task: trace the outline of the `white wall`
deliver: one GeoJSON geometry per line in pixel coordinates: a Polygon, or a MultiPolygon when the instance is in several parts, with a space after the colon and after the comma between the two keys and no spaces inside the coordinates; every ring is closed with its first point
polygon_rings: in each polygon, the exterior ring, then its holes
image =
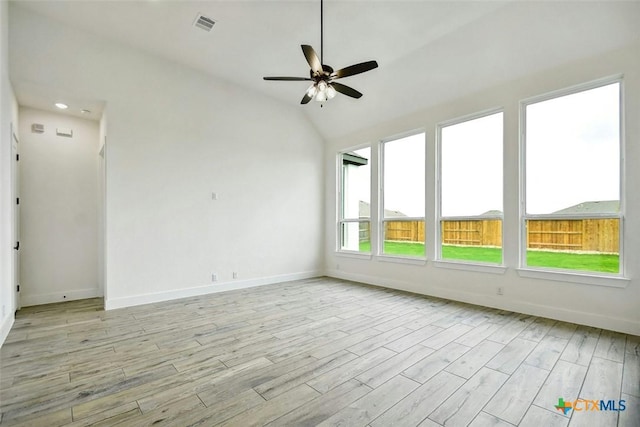
{"type": "Polygon", "coordinates": [[[20,108],[19,130],[21,150],[20,168],[21,218],[21,254],[20,273],[22,306],[26,306],[100,296],[98,272],[98,201],[99,197],[98,178],[98,162],[99,122],[28,108],[20,108]],[[72,138],[56,135],[57,128],[72,129],[72,138]],[[35,123],[44,125],[45,133],[33,133],[30,127],[35,123]]]}
{"type": "Polygon", "coordinates": [[[97,176],[98,190],[98,259],[98,281],[99,293],[106,297],[105,290],[106,274],[105,270],[106,264],[106,242],[105,238],[106,230],[106,147],[107,115],[104,111],[99,125],[98,158],[97,176]]]}
{"type": "MultiPolygon", "coordinates": [[[[640,197],[635,187],[640,180],[640,122],[636,119],[640,115],[640,45],[632,46],[505,83],[447,104],[423,110],[329,142],[326,149],[326,254],[326,269],[329,275],[426,294],[596,326],[640,335],[640,197]],[[335,226],[336,188],[335,156],[338,151],[368,142],[373,142],[414,129],[423,128],[427,130],[427,252],[429,260],[435,256],[435,154],[435,131],[436,123],[501,106],[505,111],[504,187],[504,251],[507,270],[504,274],[495,274],[439,268],[431,260],[424,265],[411,265],[383,262],[379,258],[357,259],[337,255],[335,226]],[[518,107],[522,99],[621,73],[624,74],[624,105],[626,117],[624,129],[626,140],[626,215],[624,241],[624,263],[629,280],[623,288],[608,287],[520,277],[517,272],[519,244],[518,193],[519,172],[518,107]],[[504,287],[504,296],[496,296],[496,288],[504,287]]],[[[376,157],[374,150],[372,161],[372,205],[377,202],[376,157]]]]}
{"type": "Polygon", "coordinates": [[[110,308],[319,274],[323,264],[323,148],[321,139],[297,106],[286,105],[201,73],[84,32],[74,30],[11,5],[10,36],[10,73],[22,80],[72,91],[78,98],[104,100],[109,105],[106,183],[106,307],[110,308]],[[218,283],[211,283],[212,272],[218,273],[218,283]],[[217,192],[220,199],[213,201],[211,192],[217,192]],[[238,279],[232,279],[232,272],[238,272],[238,279]]]}
{"type": "Polygon", "coordinates": [[[16,308],[14,298],[14,268],[13,247],[15,243],[13,226],[14,210],[14,197],[11,179],[11,170],[13,166],[11,151],[12,138],[11,133],[11,123],[17,123],[17,106],[9,79],[8,62],[8,3],[0,0],[0,346],[1,346],[9,332],[14,320],[14,313],[16,308]]]}

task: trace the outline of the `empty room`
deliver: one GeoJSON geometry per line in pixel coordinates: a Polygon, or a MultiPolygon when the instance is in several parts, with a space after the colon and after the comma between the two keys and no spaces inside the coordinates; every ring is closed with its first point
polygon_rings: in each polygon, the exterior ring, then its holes
{"type": "Polygon", "coordinates": [[[474,426],[640,426],[640,77],[640,1],[192,0],[0,0],[0,426],[474,426]]]}

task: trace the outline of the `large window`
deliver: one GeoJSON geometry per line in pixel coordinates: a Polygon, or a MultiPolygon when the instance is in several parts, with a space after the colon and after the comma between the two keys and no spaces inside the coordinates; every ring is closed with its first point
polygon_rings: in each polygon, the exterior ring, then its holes
{"type": "Polygon", "coordinates": [[[552,97],[536,99],[523,105],[525,175],[522,264],[528,267],[548,269],[577,270],[602,273],[620,273],[620,242],[622,219],[620,206],[621,166],[620,150],[621,146],[620,81],[552,97]]]}
{"type": "Polygon", "coordinates": [[[383,237],[382,253],[388,255],[415,257],[425,257],[425,133],[419,133],[399,139],[388,141],[382,143],[382,171],[381,196],[383,209],[381,233],[383,237]]]}
{"type": "Polygon", "coordinates": [[[339,201],[339,251],[370,252],[371,248],[371,200],[370,196],[371,190],[371,180],[370,159],[371,147],[342,153],[338,157],[340,168],[339,201]]]}
{"type": "Polygon", "coordinates": [[[439,131],[440,235],[439,258],[445,260],[454,260],[464,262],[502,264],[503,172],[503,112],[499,112],[440,126],[439,131]]]}

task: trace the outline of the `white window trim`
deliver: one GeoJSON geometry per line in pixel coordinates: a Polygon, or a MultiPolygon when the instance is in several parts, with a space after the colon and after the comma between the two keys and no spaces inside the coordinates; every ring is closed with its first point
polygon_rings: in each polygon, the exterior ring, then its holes
{"type": "Polygon", "coordinates": [[[379,198],[377,232],[378,239],[376,246],[376,259],[383,262],[392,262],[404,264],[412,264],[425,265],[427,258],[427,243],[425,240],[425,249],[423,257],[415,256],[411,256],[387,254],[384,253],[384,223],[391,221],[425,221],[425,233],[426,231],[426,215],[427,187],[426,183],[427,171],[427,133],[425,128],[420,128],[387,137],[381,140],[378,145],[379,170],[378,177],[378,190],[379,198]],[[384,213],[384,160],[385,162],[384,148],[386,143],[420,134],[424,135],[425,156],[424,160],[425,190],[424,217],[418,217],[385,218],[384,213]]]}
{"type": "MultiPolygon", "coordinates": [[[[371,216],[365,219],[361,218],[342,218],[342,204],[343,158],[343,154],[353,151],[368,148],[370,149],[370,157],[374,149],[371,143],[364,143],[359,145],[341,150],[337,152],[335,159],[336,187],[335,191],[336,197],[336,211],[335,213],[336,223],[335,254],[344,257],[362,259],[371,259],[374,250],[374,246],[370,236],[370,252],[363,252],[348,250],[341,249],[342,236],[341,231],[342,224],[357,222],[357,223],[366,222],[370,222],[370,234],[373,224],[371,216]]],[[[370,187],[370,196],[373,190],[370,187]]],[[[371,162],[371,157],[368,161],[371,162]]]]}
{"type": "Polygon", "coordinates": [[[546,93],[521,100],[519,104],[519,139],[520,159],[519,190],[520,198],[519,215],[520,219],[519,254],[519,267],[516,269],[520,277],[524,277],[601,286],[623,288],[628,285],[629,281],[625,274],[624,249],[625,187],[625,137],[624,80],[622,74],[618,74],[546,93]],[[619,108],[620,118],[619,122],[620,184],[620,205],[618,214],[579,214],[567,216],[547,214],[526,214],[526,106],[533,104],[594,89],[615,83],[619,83],[619,108]],[[584,270],[557,269],[531,266],[526,265],[527,250],[526,246],[527,238],[526,221],[538,219],[581,219],[584,218],[619,218],[619,273],[592,272],[584,270]]]}
{"type": "Polygon", "coordinates": [[[379,255],[374,258],[378,261],[383,262],[416,265],[427,265],[427,260],[426,256],[424,257],[413,257],[398,255],[392,255],[387,254],[383,255],[379,255]]]}
{"type": "Polygon", "coordinates": [[[523,267],[515,269],[520,277],[539,279],[552,281],[563,282],[619,288],[627,288],[631,279],[617,275],[609,275],[589,274],[589,272],[574,270],[558,270],[547,268],[548,269],[529,267],[523,267]]]}
{"type": "MultiPolygon", "coordinates": [[[[370,218],[368,219],[339,219],[337,222],[337,230],[336,249],[336,253],[357,254],[362,254],[367,255],[370,259],[373,250],[366,252],[362,252],[344,249],[341,248],[342,236],[341,232],[343,224],[354,223],[369,223],[369,229],[371,233],[371,226],[372,222],[370,218]]],[[[372,249],[371,240],[371,234],[370,235],[370,246],[372,249]]]]}
{"type": "MultiPolygon", "coordinates": [[[[438,267],[454,269],[503,274],[507,268],[504,264],[504,252],[502,252],[502,259],[500,263],[486,263],[442,258],[442,221],[497,219],[501,220],[504,231],[504,219],[503,215],[490,216],[442,216],[442,188],[441,184],[442,160],[442,129],[446,127],[493,115],[499,113],[503,113],[503,148],[502,169],[504,170],[504,165],[505,123],[504,116],[505,112],[503,107],[494,107],[489,109],[440,122],[436,125],[436,204],[437,208],[435,226],[434,232],[436,249],[435,251],[436,257],[434,264],[438,267]]],[[[503,212],[505,203],[504,179],[504,171],[503,173],[503,212]]],[[[504,249],[505,236],[503,231],[502,235],[501,249],[504,249]]]]}

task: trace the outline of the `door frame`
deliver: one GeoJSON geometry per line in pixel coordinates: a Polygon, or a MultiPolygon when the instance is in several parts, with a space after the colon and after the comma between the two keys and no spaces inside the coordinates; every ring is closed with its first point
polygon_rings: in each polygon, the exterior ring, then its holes
{"type": "Polygon", "coordinates": [[[14,218],[13,219],[13,228],[12,232],[14,245],[13,249],[13,263],[14,309],[16,312],[21,308],[20,293],[20,185],[19,140],[14,127],[14,123],[10,122],[11,154],[12,158],[11,163],[11,188],[14,218]]]}

